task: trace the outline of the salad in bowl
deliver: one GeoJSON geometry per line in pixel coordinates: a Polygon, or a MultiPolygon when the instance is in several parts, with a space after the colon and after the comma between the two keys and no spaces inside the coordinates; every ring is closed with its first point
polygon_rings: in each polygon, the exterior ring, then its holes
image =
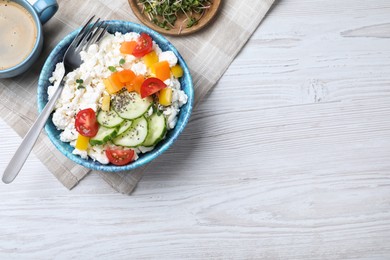
{"type": "MultiPolygon", "coordinates": [[[[63,79],[64,88],[46,127],[49,137],[60,151],[76,162],[92,169],[110,171],[120,171],[132,169],[150,161],[167,149],[179,135],[188,121],[192,107],[193,97],[192,81],[186,64],[178,52],[167,40],[157,33],[143,26],[123,21],[108,21],[109,31],[99,43],[91,45],[80,53],[82,61],[80,67],[69,73],[63,79]]],[[[59,84],[64,74],[63,64],[55,60],[67,45],[60,43],[48,58],[40,78],[38,92],[38,103],[40,111],[52,96],[59,84]]],[[[70,35],[62,41],[69,42],[75,37],[70,35]]]]}

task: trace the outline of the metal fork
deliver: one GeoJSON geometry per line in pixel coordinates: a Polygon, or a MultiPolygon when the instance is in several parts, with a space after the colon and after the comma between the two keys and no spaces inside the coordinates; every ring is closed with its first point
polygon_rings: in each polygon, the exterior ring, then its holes
{"type": "MultiPolygon", "coordinates": [[[[4,172],[2,179],[4,183],[10,183],[15,179],[25,162],[38,138],[40,133],[52,111],[55,105],[57,100],[60,96],[64,87],[63,78],[57,89],[50,100],[46,105],[24,138],[4,172]]],[[[107,29],[108,25],[98,19],[91,26],[90,24],[94,19],[95,16],[92,16],[81,29],[66,51],[63,58],[63,62],[65,69],[65,75],[77,68],[81,65],[80,51],[99,41],[103,36],[107,29]]]]}

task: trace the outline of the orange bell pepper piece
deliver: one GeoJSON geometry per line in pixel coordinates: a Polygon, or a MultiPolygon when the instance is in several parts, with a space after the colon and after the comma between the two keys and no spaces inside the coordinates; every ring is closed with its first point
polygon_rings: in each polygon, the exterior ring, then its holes
{"type": "Polygon", "coordinates": [[[123,88],[124,84],[119,79],[118,72],[114,72],[111,76],[105,79],[103,79],[106,89],[109,94],[112,94],[117,92],[123,88]]]}
{"type": "Polygon", "coordinates": [[[135,91],[136,92],[139,94],[140,94],[140,89],[142,84],[145,80],[144,76],[140,75],[138,75],[130,82],[126,83],[126,87],[129,92],[135,91]]]}
{"type": "Polygon", "coordinates": [[[137,43],[136,41],[126,41],[122,42],[120,49],[120,52],[124,54],[132,54],[135,47],[136,47],[137,43]]]}
{"type": "Polygon", "coordinates": [[[170,78],[170,67],[168,62],[166,61],[160,61],[162,62],[158,62],[153,65],[154,66],[154,70],[156,77],[157,78],[163,81],[170,78]]]}
{"type": "Polygon", "coordinates": [[[118,73],[118,77],[120,82],[125,83],[130,82],[136,77],[135,73],[132,70],[126,69],[124,70],[123,70],[119,72],[118,73]]]}
{"type": "Polygon", "coordinates": [[[109,79],[114,86],[120,90],[124,85],[125,84],[121,82],[119,76],[119,72],[116,72],[112,73],[110,77],[109,78],[109,79]]]}

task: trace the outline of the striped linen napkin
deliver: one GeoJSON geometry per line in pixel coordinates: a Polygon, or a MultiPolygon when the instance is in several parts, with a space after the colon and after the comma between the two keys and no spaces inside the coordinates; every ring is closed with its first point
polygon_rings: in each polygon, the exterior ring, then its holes
{"type": "MultiPolygon", "coordinates": [[[[167,37],[174,45],[186,61],[192,74],[195,90],[195,107],[215,85],[244,45],[258,26],[275,0],[222,0],[221,9],[213,23],[197,33],[186,36],[176,37],[167,37]]],[[[0,80],[0,117],[21,136],[25,135],[37,116],[36,91],[40,71],[47,57],[56,44],[65,36],[85,22],[86,18],[95,15],[104,19],[114,19],[131,21],[138,23],[137,19],[132,12],[127,1],[89,0],[85,1],[67,0],[58,0],[60,7],[55,16],[44,26],[45,44],[41,57],[29,71],[18,77],[0,80]]],[[[45,134],[41,134],[33,150],[36,155],[43,163],[66,188],[71,189],[79,183],[91,171],[70,161],[55,148],[45,134]]],[[[124,194],[130,194],[138,183],[148,166],[146,165],[130,172],[116,173],[92,172],[98,174],[111,186],[117,191],[124,194]]]]}

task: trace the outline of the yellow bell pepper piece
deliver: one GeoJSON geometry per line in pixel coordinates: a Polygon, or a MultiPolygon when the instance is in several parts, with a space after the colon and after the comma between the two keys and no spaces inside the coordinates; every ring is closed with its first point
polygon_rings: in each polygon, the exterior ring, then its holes
{"type": "Polygon", "coordinates": [[[153,51],[149,53],[144,56],[143,59],[144,62],[147,67],[152,68],[152,65],[158,62],[159,60],[158,56],[155,51],[153,51]]]}
{"type": "Polygon", "coordinates": [[[159,103],[164,106],[168,106],[171,105],[172,101],[172,88],[169,88],[168,87],[161,89],[159,92],[159,103]]]}
{"type": "Polygon", "coordinates": [[[172,73],[174,77],[179,78],[183,76],[183,70],[180,65],[176,65],[172,67],[171,70],[172,73]]]}
{"type": "Polygon", "coordinates": [[[110,109],[110,95],[106,94],[103,95],[101,110],[102,109],[104,111],[109,111],[110,109]]]}
{"type": "Polygon", "coordinates": [[[107,92],[111,94],[115,93],[116,91],[116,90],[108,78],[104,78],[106,79],[103,79],[104,84],[107,92]]]}
{"type": "Polygon", "coordinates": [[[113,94],[117,92],[122,89],[123,85],[117,79],[117,74],[115,74],[115,76],[114,73],[108,78],[103,79],[103,82],[105,86],[106,90],[109,94],[113,94]],[[113,74],[114,76],[113,78],[113,74]]]}
{"type": "Polygon", "coordinates": [[[77,139],[76,142],[75,148],[79,150],[85,151],[86,150],[87,150],[90,138],[79,134],[77,139]]]}

